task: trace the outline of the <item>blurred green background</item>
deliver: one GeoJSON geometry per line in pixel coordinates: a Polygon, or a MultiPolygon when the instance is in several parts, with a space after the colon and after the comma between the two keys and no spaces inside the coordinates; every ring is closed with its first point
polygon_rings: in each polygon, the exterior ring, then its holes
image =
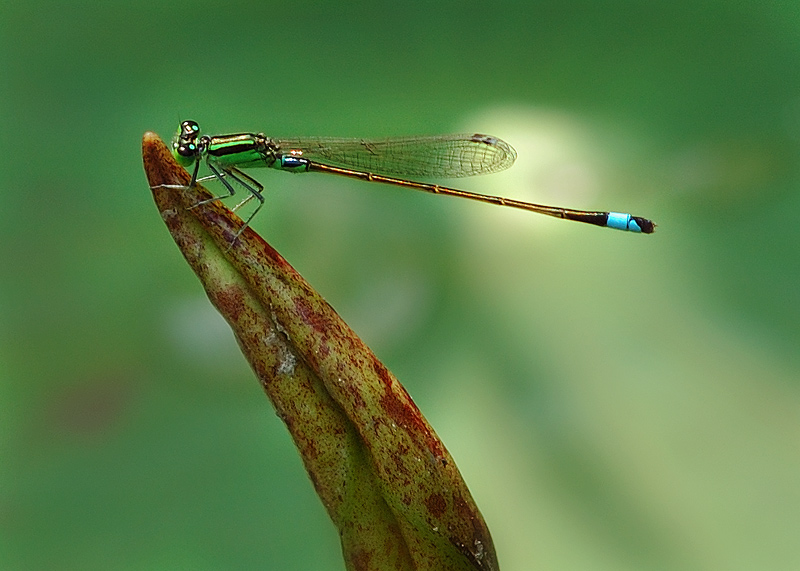
{"type": "Polygon", "coordinates": [[[800,569],[800,225],[800,10],[796,2],[628,1],[411,2],[198,2],[5,2],[0,9],[0,196],[0,562],[3,569],[229,569],[342,570],[337,534],[312,489],[291,440],[159,219],[143,174],[139,144],[146,129],[170,139],[181,119],[196,119],[207,133],[262,131],[275,136],[354,136],[486,132],[507,139],[520,153],[516,166],[505,173],[462,181],[461,188],[565,206],[632,211],[660,224],[653,236],[631,235],[475,203],[317,175],[252,172],[268,188],[267,205],[253,224],[330,302],[403,382],[453,454],[492,531],[503,570],[800,569]]]}

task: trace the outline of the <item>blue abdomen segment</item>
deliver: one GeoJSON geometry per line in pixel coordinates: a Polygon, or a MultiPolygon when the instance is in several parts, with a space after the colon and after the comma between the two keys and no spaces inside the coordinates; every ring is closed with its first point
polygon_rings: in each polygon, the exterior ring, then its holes
{"type": "Polygon", "coordinates": [[[607,217],[606,226],[615,229],[640,233],[651,233],[654,225],[648,220],[633,216],[627,213],[609,212],[607,217]]]}

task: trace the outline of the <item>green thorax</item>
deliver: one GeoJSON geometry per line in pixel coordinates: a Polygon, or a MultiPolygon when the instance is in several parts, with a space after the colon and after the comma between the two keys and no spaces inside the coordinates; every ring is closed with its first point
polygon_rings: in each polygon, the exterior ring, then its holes
{"type": "Polygon", "coordinates": [[[271,167],[276,162],[275,146],[272,140],[262,135],[257,135],[249,133],[210,137],[205,152],[207,159],[216,165],[223,167],[249,168],[254,167],[271,167]]]}

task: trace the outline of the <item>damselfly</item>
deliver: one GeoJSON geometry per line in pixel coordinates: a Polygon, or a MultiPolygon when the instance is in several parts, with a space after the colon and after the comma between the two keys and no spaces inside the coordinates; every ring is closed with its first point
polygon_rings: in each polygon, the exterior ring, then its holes
{"type": "Polygon", "coordinates": [[[238,231],[236,237],[243,231],[264,203],[263,185],[241,170],[246,168],[267,167],[294,173],[307,172],[320,172],[401,186],[436,194],[448,195],[531,211],[555,217],[639,233],[652,233],[656,226],[651,220],[626,213],[601,211],[587,211],[530,203],[497,196],[485,195],[428,183],[409,180],[404,177],[457,178],[497,172],[509,168],[516,160],[516,151],[507,143],[495,137],[481,134],[405,137],[367,140],[363,139],[325,138],[273,139],[262,134],[246,133],[213,136],[201,135],[198,123],[184,120],[173,144],[173,153],[177,161],[187,169],[193,168],[190,186],[199,181],[218,179],[229,194],[210,198],[206,202],[235,195],[233,180],[247,190],[250,194],[232,210],[238,209],[254,197],[260,202],[238,231]],[[197,179],[201,162],[205,163],[213,175],[197,179]]]}

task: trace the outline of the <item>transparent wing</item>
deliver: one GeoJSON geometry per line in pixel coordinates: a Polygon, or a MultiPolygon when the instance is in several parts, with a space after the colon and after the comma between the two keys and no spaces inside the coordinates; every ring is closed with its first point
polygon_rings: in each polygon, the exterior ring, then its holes
{"type": "Polygon", "coordinates": [[[446,178],[465,177],[496,172],[509,168],[516,159],[516,152],[509,144],[495,137],[481,134],[459,134],[378,139],[312,138],[282,139],[276,141],[282,153],[294,152],[310,160],[338,167],[384,175],[446,178]]]}

